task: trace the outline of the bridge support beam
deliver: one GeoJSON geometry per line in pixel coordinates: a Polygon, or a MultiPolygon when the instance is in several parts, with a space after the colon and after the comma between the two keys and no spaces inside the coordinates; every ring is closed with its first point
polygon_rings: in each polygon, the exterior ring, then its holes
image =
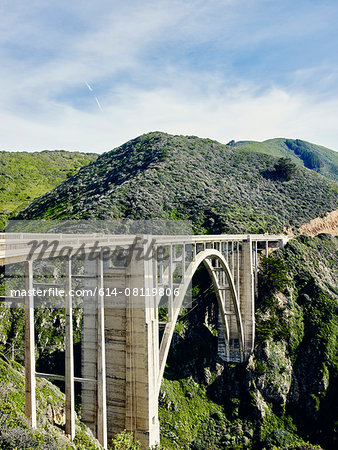
{"type": "Polygon", "coordinates": [[[25,262],[25,287],[27,294],[25,301],[25,414],[32,428],[36,428],[37,423],[36,412],[36,388],[35,365],[35,344],[34,321],[34,296],[32,295],[33,287],[33,263],[31,260],[25,262]]]}
{"type": "Polygon", "coordinates": [[[240,288],[240,308],[245,339],[244,342],[244,355],[245,359],[250,355],[253,350],[254,345],[255,327],[255,320],[254,313],[255,315],[254,294],[254,268],[252,254],[252,242],[250,238],[247,240],[242,242],[242,258],[241,265],[240,288]]]}
{"type": "Polygon", "coordinates": [[[96,260],[85,260],[85,288],[89,291],[98,293],[93,297],[84,297],[83,312],[82,358],[82,377],[86,380],[82,384],[82,420],[93,432],[103,447],[107,448],[108,444],[107,435],[107,414],[106,391],[107,382],[106,371],[105,301],[103,293],[104,285],[104,267],[102,258],[102,254],[98,254],[96,260]]]}
{"type": "Polygon", "coordinates": [[[74,361],[73,338],[73,317],[72,298],[70,294],[72,283],[72,267],[71,258],[67,257],[65,262],[66,266],[66,272],[65,276],[66,280],[66,293],[65,316],[65,384],[66,406],[66,417],[65,432],[69,435],[71,440],[73,440],[75,436],[75,400],[74,377],[74,361]]]}
{"type": "Polygon", "coordinates": [[[98,302],[97,303],[97,336],[98,344],[97,349],[98,353],[97,362],[97,401],[98,405],[97,414],[97,436],[100,443],[105,449],[108,447],[107,432],[107,417],[106,394],[106,363],[105,340],[104,302],[104,292],[104,277],[102,253],[101,252],[97,261],[98,302]]]}

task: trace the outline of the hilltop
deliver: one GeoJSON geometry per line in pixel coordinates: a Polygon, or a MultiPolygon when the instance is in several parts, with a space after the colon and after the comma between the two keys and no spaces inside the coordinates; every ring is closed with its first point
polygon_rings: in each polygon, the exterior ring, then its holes
{"type": "Polygon", "coordinates": [[[88,154],[84,153],[55,150],[29,153],[27,152],[0,152],[0,226],[2,225],[9,214],[25,207],[38,197],[49,191],[60,184],[65,180],[73,175],[81,168],[97,158],[97,154],[88,154]]]}
{"type": "Polygon", "coordinates": [[[329,178],[338,181],[338,152],[326,148],[322,146],[317,145],[298,139],[295,140],[291,139],[276,138],[274,139],[270,139],[263,142],[249,141],[242,141],[236,142],[232,141],[231,144],[234,148],[243,149],[247,151],[257,152],[267,154],[278,157],[288,157],[296,163],[300,165],[316,171],[329,178]]]}
{"type": "Polygon", "coordinates": [[[158,132],[152,132],[138,137],[103,155],[56,188],[38,199],[16,217],[20,219],[88,219],[92,218],[107,219],[131,218],[136,219],[166,218],[192,220],[195,231],[200,233],[215,232],[281,232],[286,227],[298,227],[312,219],[337,208],[337,183],[296,164],[292,178],[287,180],[279,176],[275,169],[278,157],[193,136],[175,136],[158,132]]]}

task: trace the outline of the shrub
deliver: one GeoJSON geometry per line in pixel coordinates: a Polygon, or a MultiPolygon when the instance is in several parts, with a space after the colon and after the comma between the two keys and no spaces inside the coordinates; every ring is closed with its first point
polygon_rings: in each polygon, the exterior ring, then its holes
{"type": "Polygon", "coordinates": [[[275,293],[279,291],[283,291],[288,285],[289,279],[288,274],[288,270],[285,262],[279,258],[269,256],[271,257],[263,257],[261,261],[261,272],[259,278],[259,282],[262,294],[265,296],[275,293]]]}
{"type": "Polygon", "coordinates": [[[113,450],[136,450],[141,448],[141,443],[137,441],[134,442],[133,435],[133,433],[128,433],[125,429],[124,431],[116,435],[114,439],[112,440],[112,444],[110,448],[113,450]]]}

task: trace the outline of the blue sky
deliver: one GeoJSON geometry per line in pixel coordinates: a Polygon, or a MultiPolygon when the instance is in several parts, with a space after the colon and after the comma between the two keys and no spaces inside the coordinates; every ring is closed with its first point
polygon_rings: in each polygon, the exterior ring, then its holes
{"type": "Polygon", "coordinates": [[[231,140],[263,140],[275,137],[301,138],[338,150],[338,2],[334,0],[184,0],[113,0],[81,1],[4,0],[0,3],[1,25],[0,32],[1,80],[0,99],[0,150],[36,150],[62,148],[68,150],[103,152],[145,132],[159,130],[175,134],[191,134],[218,140],[225,143],[231,140]]]}

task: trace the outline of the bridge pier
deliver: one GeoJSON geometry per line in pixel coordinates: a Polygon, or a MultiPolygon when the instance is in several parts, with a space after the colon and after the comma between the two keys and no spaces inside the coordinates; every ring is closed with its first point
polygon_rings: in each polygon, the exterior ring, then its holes
{"type": "MultiPolygon", "coordinates": [[[[149,243],[139,240],[130,250],[129,260],[126,267],[112,267],[104,269],[105,308],[104,313],[105,328],[107,429],[108,442],[117,433],[126,430],[133,432],[135,439],[139,440],[144,447],[156,445],[159,441],[158,401],[157,378],[159,362],[158,322],[157,309],[154,297],[140,294],[144,292],[151,292],[154,283],[152,258],[148,261],[137,256],[146,254],[149,243]],[[110,295],[109,292],[117,292],[117,295],[110,295]],[[131,296],[125,296],[126,292],[130,292],[131,296]]],[[[82,343],[82,369],[84,378],[95,376],[97,358],[94,350],[93,333],[95,321],[91,307],[84,311],[84,327],[82,343]]],[[[88,383],[82,393],[82,419],[96,435],[98,423],[96,386],[88,383]]]]}
{"type": "Polygon", "coordinates": [[[255,285],[253,260],[252,253],[252,242],[250,238],[247,240],[242,242],[240,284],[240,292],[239,301],[245,339],[244,352],[244,357],[246,360],[253,351],[255,334],[255,308],[254,299],[255,301],[254,293],[255,285]]]}
{"type": "Polygon", "coordinates": [[[158,401],[157,382],[157,376],[159,364],[158,323],[156,297],[149,295],[141,296],[141,290],[151,293],[155,283],[153,275],[153,258],[148,259],[144,256],[148,254],[150,242],[140,238],[132,250],[132,254],[126,271],[127,277],[126,284],[130,289],[131,295],[128,299],[126,328],[126,428],[134,433],[135,437],[145,446],[155,446],[159,441],[158,401]],[[134,290],[139,293],[133,296],[134,290]]]}

